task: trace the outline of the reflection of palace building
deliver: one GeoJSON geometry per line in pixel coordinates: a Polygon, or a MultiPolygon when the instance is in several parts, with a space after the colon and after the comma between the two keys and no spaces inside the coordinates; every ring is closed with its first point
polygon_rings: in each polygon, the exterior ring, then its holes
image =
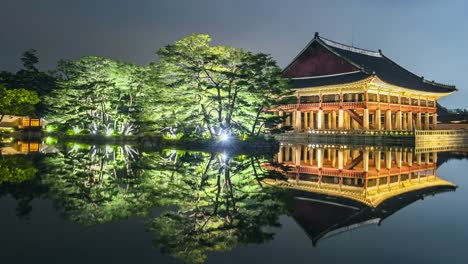
{"type": "Polygon", "coordinates": [[[387,199],[405,193],[435,186],[454,186],[453,184],[437,177],[436,171],[437,167],[437,152],[417,153],[400,148],[388,150],[374,149],[370,147],[358,149],[342,148],[317,148],[306,145],[281,145],[275,161],[286,166],[290,169],[286,172],[287,180],[273,183],[287,188],[342,197],[354,200],[371,207],[375,207],[387,199]]]}
{"type": "Polygon", "coordinates": [[[4,144],[0,147],[1,155],[9,155],[26,154],[39,153],[42,149],[42,143],[40,142],[27,142],[19,141],[17,142],[13,142],[5,144],[4,144]]]}
{"type": "MultiPolygon", "coordinates": [[[[383,220],[402,208],[428,195],[455,190],[455,185],[438,177],[436,172],[437,168],[437,152],[418,153],[404,148],[380,149],[373,147],[352,148],[344,147],[329,148],[301,145],[284,144],[280,146],[280,151],[275,157],[275,161],[286,167],[285,180],[266,180],[267,183],[290,190],[294,197],[290,202],[288,206],[289,213],[305,231],[311,239],[314,245],[320,240],[345,232],[370,225],[380,224],[383,220]]],[[[272,164],[264,164],[267,169],[278,169],[272,164]]]]}
{"type": "Polygon", "coordinates": [[[352,47],[322,38],[316,34],[314,38],[307,46],[283,71],[283,77],[291,79],[297,101],[272,109],[278,116],[286,116],[284,125],[294,127],[297,131],[313,129],[326,129],[391,130],[435,129],[437,125],[436,103],[438,99],[456,91],[455,87],[428,81],[410,72],[388,58],[380,50],[376,52],[352,47]]]}

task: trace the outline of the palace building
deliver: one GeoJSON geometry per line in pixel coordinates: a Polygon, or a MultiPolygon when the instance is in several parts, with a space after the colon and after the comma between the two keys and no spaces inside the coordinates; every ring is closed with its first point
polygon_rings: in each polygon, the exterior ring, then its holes
{"type": "Polygon", "coordinates": [[[290,80],[297,100],[290,104],[281,105],[271,110],[277,115],[286,118],[282,126],[291,126],[297,131],[319,130],[323,129],[342,130],[425,130],[437,128],[437,100],[456,91],[455,86],[446,85],[427,80],[410,72],[387,57],[380,51],[371,51],[342,44],[320,37],[317,32],[313,39],[293,60],[283,71],[283,77],[290,80]]]}

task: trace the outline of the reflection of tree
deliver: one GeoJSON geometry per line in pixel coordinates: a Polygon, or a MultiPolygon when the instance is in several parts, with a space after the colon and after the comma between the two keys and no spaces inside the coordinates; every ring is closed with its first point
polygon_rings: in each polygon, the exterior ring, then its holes
{"type": "Polygon", "coordinates": [[[29,180],[34,177],[37,172],[37,170],[34,166],[32,161],[26,156],[0,156],[0,186],[4,183],[18,183],[23,182],[29,180]]]}
{"type": "Polygon", "coordinates": [[[35,167],[35,157],[31,157],[20,155],[15,156],[0,156],[0,197],[7,195],[10,195],[18,201],[16,212],[17,216],[21,218],[28,216],[32,209],[30,203],[33,199],[33,198],[41,195],[47,191],[39,184],[39,180],[35,176],[38,171],[35,167]]]}
{"type": "Polygon", "coordinates": [[[129,191],[137,178],[132,168],[133,158],[138,153],[127,146],[115,148],[111,147],[102,147],[73,145],[63,153],[58,153],[45,159],[45,172],[43,176],[43,182],[50,187],[50,194],[64,217],[71,220],[86,224],[90,224],[106,222],[114,219],[123,218],[139,213],[130,201],[134,194],[129,191]]]}
{"type": "MultiPolygon", "coordinates": [[[[230,250],[243,243],[259,243],[273,238],[273,233],[267,231],[266,228],[279,225],[278,217],[283,211],[283,206],[278,196],[273,189],[263,187],[255,181],[254,175],[256,170],[259,177],[260,170],[256,163],[252,163],[255,159],[245,158],[230,159],[224,154],[212,155],[204,164],[198,167],[199,173],[191,176],[192,180],[187,181],[189,192],[184,192],[183,200],[178,201],[179,209],[174,212],[167,212],[147,223],[147,228],[154,236],[154,243],[159,246],[166,252],[191,263],[202,263],[206,258],[206,251],[223,251],[230,250]]],[[[175,186],[176,193],[181,186],[175,186]]]]}
{"type": "Polygon", "coordinates": [[[86,147],[75,145],[65,151],[46,158],[46,172],[43,176],[43,181],[50,189],[50,195],[64,218],[84,224],[96,224],[129,217],[134,215],[149,216],[155,206],[168,206],[177,210],[167,211],[156,217],[146,220],[146,229],[154,236],[154,243],[167,253],[192,263],[203,262],[208,251],[222,251],[229,250],[243,243],[258,243],[271,239],[274,234],[266,229],[279,225],[278,216],[285,211],[277,190],[263,186],[261,181],[266,175],[259,165],[260,161],[256,158],[240,156],[235,158],[229,158],[227,154],[189,152],[170,150],[159,152],[139,153],[128,147],[86,147]]]}

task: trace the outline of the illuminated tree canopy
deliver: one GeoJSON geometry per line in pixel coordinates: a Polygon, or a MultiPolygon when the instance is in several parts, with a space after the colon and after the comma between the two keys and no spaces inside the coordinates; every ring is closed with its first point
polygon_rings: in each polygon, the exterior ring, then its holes
{"type": "Polygon", "coordinates": [[[48,111],[47,118],[61,128],[66,129],[73,129],[77,131],[85,131],[92,134],[101,134],[110,135],[115,134],[126,135],[137,132],[139,127],[138,114],[142,107],[141,102],[142,91],[146,84],[145,74],[146,68],[130,64],[99,57],[85,57],[77,61],[63,61],[58,65],[61,76],[58,86],[46,100],[48,111]]]}
{"type": "Polygon", "coordinates": [[[286,83],[281,77],[281,70],[270,56],[262,53],[256,54],[237,48],[222,46],[210,46],[211,39],[209,35],[201,34],[193,34],[159,50],[160,63],[159,65],[164,83],[172,88],[173,94],[189,98],[193,105],[189,112],[198,114],[203,125],[209,132],[212,137],[218,137],[224,133],[233,134],[244,134],[255,135],[262,128],[262,124],[266,119],[264,110],[276,102],[282,96],[289,94],[286,83]]]}
{"type": "Polygon", "coordinates": [[[0,86],[0,123],[6,114],[13,115],[28,115],[34,113],[35,110],[35,106],[40,100],[36,92],[27,90],[22,88],[12,89],[8,89],[1,85],[0,86]]]}

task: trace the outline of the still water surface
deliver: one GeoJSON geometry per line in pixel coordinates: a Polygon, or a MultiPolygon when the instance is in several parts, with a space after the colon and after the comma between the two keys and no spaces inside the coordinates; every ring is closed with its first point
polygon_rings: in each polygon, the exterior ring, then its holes
{"type": "Polygon", "coordinates": [[[468,176],[467,153],[462,149],[456,151],[420,153],[415,149],[368,146],[281,145],[279,153],[252,155],[225,152],[215,153],[154,148],[146,149],[129,146],[93,146],[72,143],[52,146],[40,145],[41,153],[20,154],[25,149],[14,145],[3,146],[0,181],[0,248],[2,263],[261,263],[375,263],[466,263],[468,256],[468,176]]]}

